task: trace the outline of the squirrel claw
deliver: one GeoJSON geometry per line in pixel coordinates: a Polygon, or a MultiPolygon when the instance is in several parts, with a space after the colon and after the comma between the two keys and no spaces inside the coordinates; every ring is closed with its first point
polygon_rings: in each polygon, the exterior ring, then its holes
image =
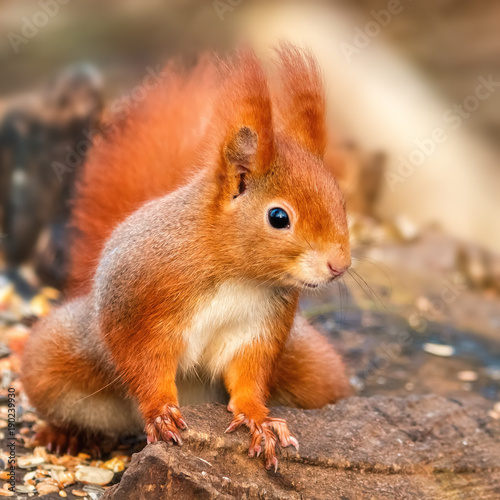
{"type": "Polygon", "coordinates": [[[282,447],[294,446],[297,452],[299,451],[299,444],[297,440],[290,432],[284,419],[277,418],[273,418],[267,417],[263,425],[271,427],[278,437],[282,447]]]}
{"type": "Polygon", "coordinates": [[[278,460],[276,456],[272,457],[270,457],[270,458],[266,460],[266,468],[267,470],[271,470],[273,467],[274,465],[274,472],[277,472],[278,466],[278,460]]]}
{"type": "Polygon", "coordinates": [[[73,430],[61,428],[48,424],[44,424],[35,426],[35,435],[32,442],[36,446],[46,446],[48,453],[54,453],[58,455],[66,454],[72,456],[76,456],[80,451],[84,450],[90,452],[93,458],[101,458],[102,454],[101,449],[97,443],[98,437],[96,436],[79,434],[73,430]]]}
{"type": "Polygon", "coordinates": [[[238,428],[243,424],[244,424],[248,425],[248,421],[243,413],[238,413],[233,419],[231,423],[227,428],[224,433],[230,433],[234,431],[238,428]]]}
{"type": "Polygon", "coordinates": [[[146,428],[147,440],[148,444],[162,440],[170,444],[175,444],[182,445],[183,441],[178,431],[186,429],[187,425],[183,419],[179,409],[176,405],[168,404],[163,407],[162,413],[155,418],[148,421],[146,428]]]}
{"type": "Polygon", "coordinates": [[[238,413],[233,420],[225,432],[232,432],[244,424],[249,428],[251,436],[251,441],[248,453],[249,457],[259,457],[263,449],[264,452],[265,464],[267,470],[274,469],[276,473],[278,466],[278,460],[276,456],[276,446],[279,441],[281,447],[294,446],[298,452],[299,445],[297,440],[290,432],[284,419],[266,417],[260,425],[253,420],[248,418],[242,413],[238,413]]]}

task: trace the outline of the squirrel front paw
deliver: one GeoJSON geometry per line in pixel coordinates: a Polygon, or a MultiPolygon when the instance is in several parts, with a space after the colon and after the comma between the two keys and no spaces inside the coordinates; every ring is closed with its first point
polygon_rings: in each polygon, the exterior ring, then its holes
{"type": "Polygon", "coordinates": [[[65,454],[75,456],[80,452],[87,451],[91,453],[92,457],[100,459],[103,453],[101,448],[102,442],[102,436],[95,435],[75,429],[61,427],[47,423],[41,423],[34,426],[35,434],[31,442],[32,446],[45,446],[48,452],[58,455],[65,454]]]}
{"type": "Polygon", "coordinates": [[[145,428],[148,444],[162,440],[168,443],[182,445],[183,442],[179,432],[181,430],[187,429],[187,426],[177,405],[171,404],[165,404],[157,416],[147,421],[145,428]]]}
{"type": "Polygon", "coordinates": [[[276,473],[278,466],[278,460],[276,454],[276,445],[278,441],[282,447],[293,445],[298,452],[299,446],[297,439],[290,433],[285,420],[277,418],[266,417],[261,424],[252,419],[247,418],[244,413],[239,413],[233,419],[231,423],[225,432],[228,433],[234,431],[242,425],[248,426],[251,436],[251,441],[248,453],[250,457],[259,456],[263,449],[266,468],[268,470],[274,467],[276,473]]]}

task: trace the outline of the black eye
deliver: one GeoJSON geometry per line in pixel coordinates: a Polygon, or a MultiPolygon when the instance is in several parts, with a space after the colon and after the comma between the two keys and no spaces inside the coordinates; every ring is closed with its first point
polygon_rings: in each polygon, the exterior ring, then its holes
{"type": "Polygon", "coordinates": [[[271,226],[277,229],[282,229],[290,227],[290,222],[289,217],[286,211],[281,208],[277,207],[269,210],[268,215],[269,222],[271,226]]]}

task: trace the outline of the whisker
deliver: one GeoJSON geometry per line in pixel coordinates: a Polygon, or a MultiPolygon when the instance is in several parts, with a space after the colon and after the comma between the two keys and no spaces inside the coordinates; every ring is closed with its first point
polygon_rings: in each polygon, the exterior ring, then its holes
{"type": "Polygon", "coordinates": [[[351,269],[347,271],[349,274],[357,284],[363,291],[369,299],[375,303],[378,301],[383,308],[386,309],[386,305],[383,303],[378,295],[354,269],[351,269]],[[358,279],[362,281],[366,287],[370,292],[370,293],[363,287],[358,279]]]}
{"type": "Polygon", "coordinates": [[[375,291],[373,287],[367,283],[365,279],[354,269],[352,270],[356,275],[365,285],[373,294],[377,299],[382,307],[387,310],[387,304],[381,299],[379,294],[375,291]]]}
{"type": "Polygon", "coordinates": [[[117,381],[120,377],[121,376],[117,376],[116,378],[109,383],[98,390],[94,392],[79,399],[71,404],[70,406],[72,406],[93,396],[97,394],[103,390],[110,386],[117,381]]]}
{"type": "Polygon", "coordinates": [[[393,281],[390,274],[391,271],[389,267],[385,266],[380,262],[370,258],[366,257],[359,257],[352,255],[353,259],[355,259],[370,264],[383,274],[386,279],[388,280],[389,284],[389,290],[390,288],[389,296],[392,296],[393,288],[393,281]]]}
{"type": "Polygon", "coordinates": [[[344,323],[345,316],[344,315],[344,294],[345,290],[343,290],[342,284],[343,284],[342,280],[340,280],[336,283],[338,283],[339,294],[340,300],[340,322],[341,328],[343,327],[344,323]]]}
{"type": "Polygon", "coordinates": [[[341,281],[342,287],[344,291],[345,300],[344,307],[345,305],[345,310],[343,318],[343,324],[345,324],[346,320],[346,315],[348,310],[349,304],[349,291],[344,277],[342,277],[341,281]]]}
{"type": "Polygon", "coordinates": [[[354,272],[358,278],[362,280],[362,281],[374,295],[378,300],[381,305],[385,308],[386,308],[386,304],[382,301],[379,295],[366,281],[355,269],[352,269],[352,272],[354,272]]]}

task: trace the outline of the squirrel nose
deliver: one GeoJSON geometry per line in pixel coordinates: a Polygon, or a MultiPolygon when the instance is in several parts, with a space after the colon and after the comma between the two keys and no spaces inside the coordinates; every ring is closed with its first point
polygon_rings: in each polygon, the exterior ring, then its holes
{"type": "Polygon", "coordinates": [[[337,277],[342,276],[347,270],[349,266],[346,265],[342,267],[334,267],[330,262],[326,262],[329,270],[332,275],[332,276],[337,277]]]}

